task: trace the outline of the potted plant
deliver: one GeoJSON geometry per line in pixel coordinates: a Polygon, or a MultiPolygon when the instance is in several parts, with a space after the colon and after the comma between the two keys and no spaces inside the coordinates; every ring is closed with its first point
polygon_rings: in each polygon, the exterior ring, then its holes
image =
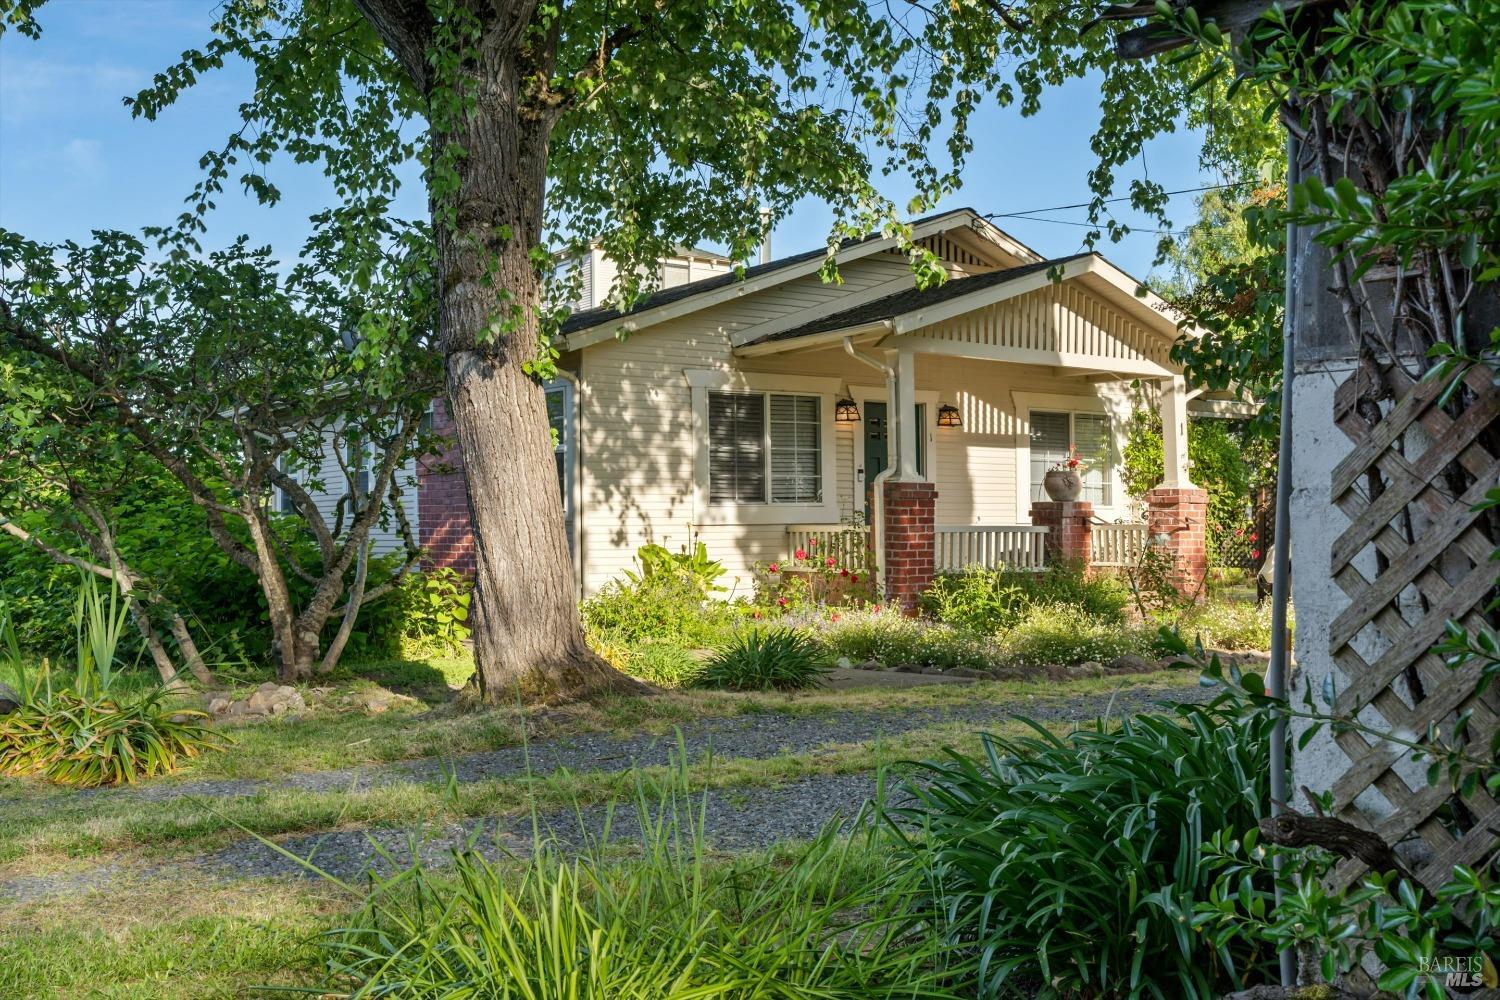
{"type": "Polygon", "coordinates": [[[1043,487],[1048,496],[1055,501],[1076,501],[1081,494],[1082,486],[1081,474],[1089,467],[1079,456],[1075,445],[1070,445],[1066,457],[1054,464],[1044,475],[1043,487]]]}

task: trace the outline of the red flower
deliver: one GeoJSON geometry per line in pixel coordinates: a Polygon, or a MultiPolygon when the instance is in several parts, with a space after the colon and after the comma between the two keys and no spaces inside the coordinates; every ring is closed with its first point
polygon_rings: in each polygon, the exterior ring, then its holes
{"type": "Polygon", "coordinates": [[[1249,534],[1249,539],[1252,541],[1258,541],[1258,534],[1253,532],[1249,534]]]}
{"type": "Polygon", "coordinates": [[[768,568],[768,572],[773,573],[779,572],[779,566],[775,563],[771,563],[768,568]]]}
{"type": "Polygon", "coordinates": [[[840,618],[839,614],[833,613],[830,618],[831,622],[839,622],[840,618]]]}
{"type": "Polygon", "coordinates": [[[875,614],[879,614],[883,607],[879,604],[875,604],[873,607],[873,611],[875,614]]]}
{"type": "Polygon", "coordinates": [[[1258,549],[1254,549],[1251,554],[1253,559],[1259,559],[1261,556],[1261,551],[1258,549]]]}
{"type": "Polygon", "coordinates": [[[854,574],[850,576],[850,583],[857,583],[859,579],[858,574],[854,574]]]}
{"type": "Polygon", "coordinates": [[[784,597],[778,599],[778,605],[784,607],[788,605],[788,599],[784,597]]]}
{"type": "Polygon", "coordinates": [[[798,548],[794,553],[794,558],[801,560],[805,560],[807,557],[807,553],[805,549],[798,548]]]}
{"type": "Polygon", "coordinates": [[[825,561],[826,566],[832,567],[836,564],[836,560],[832,557],[828,557],[825,561]]]}
{"type": "Polygon", "coordinates": [[[846,577],[850,575],[849,571],[846,567],[845,569],[841,570],[841,576],[846,577]]]}

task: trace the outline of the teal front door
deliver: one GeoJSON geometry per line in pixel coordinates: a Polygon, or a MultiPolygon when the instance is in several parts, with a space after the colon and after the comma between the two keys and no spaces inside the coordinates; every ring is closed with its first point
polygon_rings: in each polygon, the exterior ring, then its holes
{"type": "MultiPolygon", "coordinates": [[[[874,484],[877,476],[888,467],[887,420],[887,403],[879,401],[865,401],[863,405],[864,446],[863,451],[863,481],[865,489],[865,516],[867,525],[872,516],[872,503],[874,484]]],[[[916,464],[920,473],[925,476],[925,453],[926,441],[925,404],[916,404],[915,411],[917,429],[916,440],[916,464]]]]}

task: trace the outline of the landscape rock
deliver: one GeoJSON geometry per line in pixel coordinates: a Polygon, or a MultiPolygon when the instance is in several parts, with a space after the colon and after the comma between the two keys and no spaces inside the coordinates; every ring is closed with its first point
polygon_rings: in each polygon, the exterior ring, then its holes
{"type": "Polygon", "coordinates": [[[854,667],[853,661],[848,656],[840,656],[835,662],[837,667],[844,669],[850,669],[854,667]]]}
{"type": "Polygon", "coordinates": [[[209,713],[234,718],[252,718],[284,715],[289,712],[300,712],[306,709],[306,701],[297,689],[289,685],[279,685],[273,682],[268,682],[259,686],[248,698],[236,700],[220,697],[214,698],[209,705],[209,713]]]}
{"type": "Polygon", "coordinates": [[[921,673],[922,669],[920,665],[913,663],[902,663],[894,666],[894,671],[904,673],[921,673]]]}
{"type": "Polygon", "coordinates": [[[1158,669],[1154,662],[1142,656],[1135,654],[1126,654],[1112,660],[1107,666],[1108,671],[1112,673],[1146,673],[1153,672],[1158,669]]]}
{"type": "Polygon", "coordinates": [[[921,668],[920,673],[927,675],[942,675],[946,672],[940,668],[932,666],[921,668]]]}
{"type": "Polygon", "coordinates": [[[858,669],[869,670],[881,670],[885,669],[884,665],[878,660],[871,658],[856,665],[858,669]]]}
{"type": "Polygon", "coordinates": [[[963,678],[976,679],[989,679],[991,675],[988,671],[960,666],[947,671],[949,675],[963,678]]]}
{"type": "Polygon", "coordinates": [[[12,688],[4,683],[0,683],[0,715],[9,714],[19,709],[22,704],[21,696],[12,688]]]}

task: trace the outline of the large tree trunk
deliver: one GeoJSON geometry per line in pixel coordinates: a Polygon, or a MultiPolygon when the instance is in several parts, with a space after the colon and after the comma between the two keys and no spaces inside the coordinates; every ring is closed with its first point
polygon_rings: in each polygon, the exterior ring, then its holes
{"type": "Polygon", "coordinates": [[[539,277],[527,251],[541,241],[549,123],[524,116],[516,105],[522,89],[514,55],[480,59],[467,81],[475,90],[476,103],[456,134],[447,137],[466,151],[457,166],[461,185],[453,201],[456,232],[437,222],[439,271],[443,294],[442,329],[450,410],[461,448],[476,546],[476,613],[474,643],[479,687],[485,700],[556,701],[611,691],[644,690],[643,686],[615,671],[587,647],[579,618],[543,390],[522,364],[538,356],[539,277]]]}

